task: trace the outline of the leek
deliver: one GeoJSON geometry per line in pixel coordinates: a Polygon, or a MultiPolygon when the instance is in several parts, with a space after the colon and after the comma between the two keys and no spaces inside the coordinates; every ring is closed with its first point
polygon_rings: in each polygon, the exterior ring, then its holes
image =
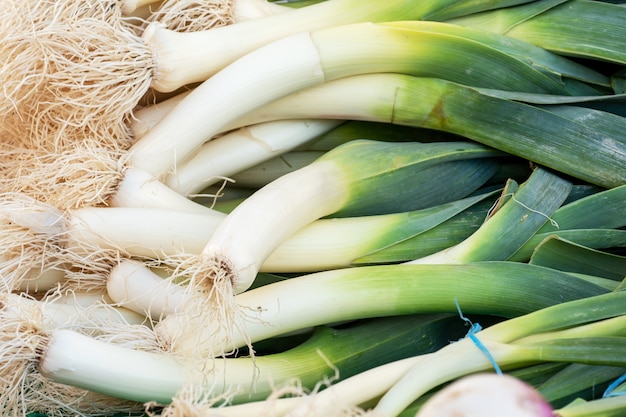
{"type": "Polygon", "coordinates": [[[154,338],[149,328],[141,323],[143,318],[100,301],[94,304],[94,297],[89,297],[89,305],[83,306],[77,300],[82,299],[82,294],[73,295],[69,298],[52,295],[39,302],[27,296],[14,295],[4,295],[2,300],[0,333],[2,348],[0,352],[0,369],[3,385],[0,391],[0,402],[4,415],[25,415],[35,409],[52,415],[58,413],[87,414],[91,413],[103,415],[117,411],[127,413],[141,411],[139,404],[48,381],[36,372],[33,375],[34,366],[33,359],[37,357],[37,346],[46,332],[58,329],[69,329],[86,337],[105,338],[113,336],[118,343],[141,349],[156,349],[156,345],[150,343],[154,338]],[[31,375],[24,379],[27,374],[31,375]]]}
{"type": "Polygon", "coordinates": [[[380,214],[422,208],[463,197],[469,193],[468,184],[484,182],[494,171],[493,161],[482,159],[498,157],[499,153],[477,144],[459,142],[429,143],[389,143],[363,140],[350,142],[327,153],[313,164],[278,179],[259,190],[234,209],[218,226],[200,255],[188,262],[185,268],[199,288],[214,286],[237,293],[249,288],[264,261],[284,240],[312,221],[331,214],[346,216],[380,214]],[[440,175],[448,175],[454,172],[466,173],[443,192],[432,179],[440,175]],[[390,192],[396,194],[396,198],[390,200],[384,197],[390,192]],[[403,196],[397,196],[399,190],[403,196]]]}
{"type": "Polygon", "coordinates": [[[341,329],[321,328],[307,341],[284,352],[250,358],[215,358],[203,364],[161,353],[145,352],[94,339],[68,330],[54,330],[43,342],[41,353],[37,358],[41,375],[54,381],[129,400],[145,402],[153,401],[163,404],[169,403],[174,395],[188,383],[206,387],[214,396],[232,392],[234,402],[254,400],[266,397],[274,386],[280,386],[298,377],[305,386],[312,387],[324,378],[331,379],[338,371],[341,378],[361,372],[372,364],[382,364],[409,356],[432,351],[447,343],[447,334],[461,333],[461,326],[449,315],[386,318],[363,322],[341,329]],[[367,337],[374,331],[381,337],[374,339],[367,337]]]}
{"type": "Polygon", "coordinates": [[[398,124],[446,131],[473,140],[601,187],[611,188],[623,185],[626,177],[623,161],[626,156],[626,147],[621,133],[626,129],[625,118],[607,112],[570,105],[549,105],[537,106],[500,98],[490,92],[437,79],[421,78],[398,74],[367,74],[328,82],[322,86],[306,89],[278,100],[248,114],[246,123],[257,123],[262,121],[292,118],[307,118],[333,115],[342,119],[355,119],[398,124]]]}
{"type": "MultiPolygon", "coordinates": [[[[510,317],[538,309],[562,300],[580,298],[583,292],[589,295],[604,293],[606,289],[566,273],[533,265],[504,262],[483,262],[465,265],[443,265],[411,264],[372,266],[342,269],[314,273],[266,285],[234,296],[236,308],[242,310],[243,317],[229,317],[232,323],[212,321],[210,317],[221,314],[220,306],[206,306],[199,312],[189,292],[183,308],[179,307],[175,314],[168,314],[157,326],[158,335],[164,346],[171,346],[185,356],[225,351],[277,335],[318,324],[359,318],[420,312],[455,312],[455,297],[468,314],[487,314],[510,317]],[[303,299],[294,294],[307,294],[303,299]]],[[[154,287],[134,289],[133,294],[155,294],[154,287]]],[[[171,305],[173,298],[164,302],[154,296],[153,304],[171,305]]],[[[119,293],[123,293],[126,286],[133,287],[131,282],[119,286],[119,293]]],[[[126,305],[123,299],[115,299],[119,305],[126,305]]]]}
{"type": "MultiPolygon", "coordinates": [[[[469,197],[453,202],[415,211],[382,215],[323,219],[313,222],[296,232],[273,251],[260,267],[260,272],[310,272],[352,266],[362,261],[358,260],[394,246],[409,239],[415,239],[453,217],[470,209],[484,200],[492,200],[491,193],[484,193],[473,197],[469,197]]],[[[393,261],[405,260],[397,258],[393,261]]],[[[407,255],[409,259],[415,259],[407,255]]]]}
{"type": "MultiPolygon", "coordinates": [[[[152,25],[146,29],[144,40],[153,47],[157,54],[163,61],[162,65],[163,71],[155,70],[154,88],[164,91],[172,91],[181,86],[207,79],[230,63],[250,52],[276,40],[298,32],[318,30],[322,28],[370,21],[377,22],[432,19],[433,14],[447,9],[452,11],[445,2],[420,3],[394,0],[367,5],[351,0],[332,0],[300,9],[219,28],[210,31],[190,32],[179,32],[171,31],[152,25]],[[256,34],[250,37],[250,33],[256,34]]],[[[497,4],[480,2],[472,4],[468,2],[461,5],[470,7],[460,12],[438,13],[437,20],[499,7],[524,2],[512,0],[497,4]]]]}

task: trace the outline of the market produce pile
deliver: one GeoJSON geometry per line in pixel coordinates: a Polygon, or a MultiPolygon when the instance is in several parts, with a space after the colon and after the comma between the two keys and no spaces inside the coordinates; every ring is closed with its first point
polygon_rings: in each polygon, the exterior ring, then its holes
{"type": "Polygon", "coordinates": [[[265,1],[3,0],[0,51],[0,223],[0,278],[0,415],[5,416],[299,417],[368,416],[476,416],[626,416],[626,146],[626,2],[594,0],[361,0],[265,1]]]}

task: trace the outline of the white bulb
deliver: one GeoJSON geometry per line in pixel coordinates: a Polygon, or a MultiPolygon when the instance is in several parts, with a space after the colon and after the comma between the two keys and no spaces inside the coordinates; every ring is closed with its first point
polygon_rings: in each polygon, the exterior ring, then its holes
{"type": "Polygon", "coordinates": [[[552,409],[548,402],[530,385],[518,379],[508,375],[488,374],[476,374],[462,378],[443,388],[424,404],[416,416],[417,417],[553,417],[552,409]]]}

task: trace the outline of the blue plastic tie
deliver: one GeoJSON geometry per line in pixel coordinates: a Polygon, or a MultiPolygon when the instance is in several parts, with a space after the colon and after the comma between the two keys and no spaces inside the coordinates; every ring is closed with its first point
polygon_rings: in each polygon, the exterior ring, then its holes
{"type": "Polygon", "coordinates": [[[481,324],[476,323],[472,323],[472,321],[463,315],[459,304],[456,298],[454,300],[460,318],[469,324],[470,328],[468,332],[465,337],[470,339],[478,348],[482,352],[483,352],[491,363],[497,375],[502,375],[502,372],[499,366],[485,345],[480,341],[476,335],[476,333],[482,330],[481,324]]]}
{"type": "Polygon", "coordinates": [[[626,395],[626,391],[623,391],[613,392],[618,386],[624,382],[626,382],[626,374],[624,374],[609,385],[605,391],[603,395],[603,398],[619,396],[624,395],[626,395]]]}

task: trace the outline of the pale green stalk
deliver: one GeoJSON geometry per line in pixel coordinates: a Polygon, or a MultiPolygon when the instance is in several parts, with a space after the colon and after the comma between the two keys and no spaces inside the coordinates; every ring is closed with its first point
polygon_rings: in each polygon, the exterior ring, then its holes
{"type": "Polygon", "coordinates": [[[471,208],[427,231],[416,236],[355,260],[354,265],[364,265],[380,263],[390,263],[405,262],[421,258],[446,249],[465,240],[483,224],[494,204],[494,200],[490,199],[471,208]]]}

